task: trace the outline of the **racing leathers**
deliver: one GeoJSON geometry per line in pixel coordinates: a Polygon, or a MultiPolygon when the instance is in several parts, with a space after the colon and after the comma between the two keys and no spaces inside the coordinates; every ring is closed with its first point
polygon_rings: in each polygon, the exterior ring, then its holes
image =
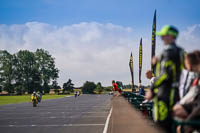
{"type": "Polygon", "coordinates": [[[184,53],[183,49],[179,47],[174,43],[167,45],[161,55],[159,60],[156,65],[156,79],[153,85],[151,86],[151,90],[153,94],[154,100],[154,120],[161,126],[170,130],[171,124],[171,118],[172,108],[175,103],[175,102],[179,100],[178,85],[179,87],[179,80],[181,72],[184,67],[184,53]]]}

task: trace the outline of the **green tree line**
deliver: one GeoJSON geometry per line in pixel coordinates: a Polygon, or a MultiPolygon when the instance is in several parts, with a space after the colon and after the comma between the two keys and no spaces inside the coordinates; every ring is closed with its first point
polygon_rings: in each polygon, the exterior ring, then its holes
{"type": "Polygon", "coordinates": [[[105,91],[105,86],[104,88],[100,82],[99,81],[96,85],[95,83],[90,81],[87,81],[83,84],[82,91],[84,94],[94,94],[95,92],[100,94],[105,91]]]}
{"type": "Polygon", "coordinates": [[[49,53],[49,52],[42,49],[38,49],[34,52],[33,52],[26,50],[21,50],[18,52],[14,54],[12,54],[5,50],[1,50],[0,53],[0,91],[7,91],[8,93],[12,93],[23,94],[26,92],[31,93],[34,91],[40,91],[46,93],[48,93],[51,88],[55,83],[58,77],[59,70],[56,68],[55,63],[55,58],[52,57],[49,53]]]}

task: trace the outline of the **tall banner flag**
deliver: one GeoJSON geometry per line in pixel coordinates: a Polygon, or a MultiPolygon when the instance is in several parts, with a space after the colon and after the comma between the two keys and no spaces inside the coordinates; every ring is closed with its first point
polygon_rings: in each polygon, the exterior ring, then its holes
{"type": "Polygon", "coordinates": [[[132,84],[132,91],[134,91],[134,75],[133,64],[133,60],[132,51],[131,53],[129,65],[131,74],[132,84]]]}
{"type": "MultiPolygon", "coordinates": [[[[152,62],[152,58],[155,56],[156,42],[156,11],[155,9],[153,21],[152,32],[152,49],[151,62],[152,62]]],[[[154,68],[153,64],[151,64],[151,71],[154,72],[154,68]]]]}
{"type": "Polygon", "coordinates": [[[139,83],[141,83],[141,79],[142,65],[142,37],[140,41],[139,52],[139,83]]]}

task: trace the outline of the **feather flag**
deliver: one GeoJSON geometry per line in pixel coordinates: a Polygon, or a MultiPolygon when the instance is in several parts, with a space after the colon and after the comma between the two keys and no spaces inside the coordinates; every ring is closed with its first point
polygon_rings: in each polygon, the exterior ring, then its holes
{"type": "Polygon", "coordinates": [[[134,75],[133,64],[133,60],[132,51],[131,53],[129,65],[131,74],[132,84],[132,89],[134,89],[134,75]]]}
{"type": "MultiPolygon", "coordinates": [[[[155,9],[153,21],[152,32],[152,49],[151,62],[152,60],[152,59],[155,55],[156,43],[156,11],[155,9]]],[[[151,71],[154,72],[155,66],[154,67],[152,63],[151,65],[151,71]]]]}
{"type": "Polygon", "coordinates": [[[139,52],[139,83],[141,83],[141,79],[142,65],[142,37],[140,41],[139,52]]]}

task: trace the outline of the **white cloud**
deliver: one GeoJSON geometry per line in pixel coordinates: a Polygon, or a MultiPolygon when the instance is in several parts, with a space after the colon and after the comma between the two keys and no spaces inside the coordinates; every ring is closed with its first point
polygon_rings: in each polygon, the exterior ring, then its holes
{"type": "Polygon", "coordinates": [[[193,51],[195,49],[199,49],[200,51],[200,24],[195,24],[197,25],[190,26],[186,28],[187,29],[183,31],[180,35],[179,43],[184,47],[186,51],[193,51]]]}
{"type": "MultiPolygon", "coordinates": [[[[87,80],[98,82],[99,81],[103,83],[103,85],[110,85],[113,79],[122,81],[127,84],[131,82],[128,62],[129,64],[130,53],[132,50],[134,57],[135,84],[139,83],[138,82],[138,52],[139,42],[140,38],[137,38],[137,33],[135,33],[133,29],[129,27],[124,27],[119,25],[115,25],[110,23],[106,24],[103,24],[95,22],[87,22],[59,27],[56,26],[38,22],[29,22],[22,25],[0,25],[0,49],[5,49],[12,53],[14,53],[21,49],[26,49],[34,51],[38,48],[42,48],[49,51],[56,59],[56,65],[60,70],[60,77],[58,81],[62,85],[68,78],[72,79],[76,86],[80,86],[87,80]]],[[[142,80],[144,84],[148,84],[148,80],[145,78],[144,73],[146,70],[150,68],[150,60],[151,40],[150,42],[151,35],[147,38],[143,38],[143,48],[144,53],[143,57],[143,73],[142,80]]],[[[197,28],[199,31],[199,24],[193,28],[190,27],[183,32],[182,36],[187,36],[187,38],[183,37],[179,41],[183,43],[187,48],[185,38],[189,43],[191,38],[196,41],[194,41],[188,45],[192,45],[194,43],[193,49],[198,47],[199,37],[196,33],[197,28]]],[[[158,53],[162,45],[158,47],[158,53]]]]}

